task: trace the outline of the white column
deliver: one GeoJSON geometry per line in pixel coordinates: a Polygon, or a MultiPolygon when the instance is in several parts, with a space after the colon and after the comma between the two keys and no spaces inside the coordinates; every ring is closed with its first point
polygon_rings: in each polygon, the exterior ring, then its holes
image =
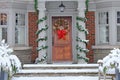
{"type": "MultiPolygon", "coordinates": [[[[84,18],[85,16],[86,5],[85,4],[85,0],[78,0],[78,16],[84,18]]],[[[86,38],[85,32],[82,32],[78,31],[78,37],[83,40],[87,39],[86,38]]],[[[82,48],[86,49],[86,44],[82,42],[78,42],[78,45],[82,48]]],[[[86,57],[86,54],[83,52],[79,52],[78,50],[78,54],[83,57],[86,57]]],[[[78,21],[79,25],[80,25],[85,28],[85,23],[81,21],[78,21]]],[[[82,59],[78,59],[78,63],[84,63],[86,62],[82,59]]]]}
{"type": "MultiPolygon", "coordinates": [[[[39,19],[43,19],[41,18],[45,17],[45,9],[46,11],[45,5],[45,1],[42,1],[38,3],[39,17],[39,19]]],[[[40,51],[39,52],[38,56],[39,60],[44,59],[44,58],[46,55],[47,50],[45,49],[44,49],[40,51]]],[[[38,29],[41,30],[43,28],[45,28],[46,22],[44,21],[38,24],[38,29]]],[[[46,31],[42,31],[38,36],[38,38],[45,38],[46,34],[46,31]]],[[[39,41],[38,43],[38,47],[45,46],[46,46],[46,41],[39,41]]],[[[47,60],[46,60],[41,63],[46,63],[47,60]]]]}

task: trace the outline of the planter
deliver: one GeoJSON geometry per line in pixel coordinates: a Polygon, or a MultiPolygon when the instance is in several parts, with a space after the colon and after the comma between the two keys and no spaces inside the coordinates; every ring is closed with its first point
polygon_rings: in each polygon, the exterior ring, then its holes
{"type": "Polygon", "coordinates": [[[119,69],[116,68],[115,70],[116,74],[116,80],[120,80],[120,74],[119,69]]]}
{"type": "Polygon", "coordinates": [[[0,74],[0,80],[8,80],[8,76],[7,72],[1,71],[0,74]]]}

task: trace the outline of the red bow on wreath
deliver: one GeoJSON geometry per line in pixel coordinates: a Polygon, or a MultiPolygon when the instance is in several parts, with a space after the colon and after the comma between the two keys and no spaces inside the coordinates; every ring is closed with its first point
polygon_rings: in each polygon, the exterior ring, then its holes
{"type": "Polygon", "coordinates": [[[58,39],[62,39],[65,40],[66,38],[67,31],[63,29],[64,30],[57,30],[58,39]]]}

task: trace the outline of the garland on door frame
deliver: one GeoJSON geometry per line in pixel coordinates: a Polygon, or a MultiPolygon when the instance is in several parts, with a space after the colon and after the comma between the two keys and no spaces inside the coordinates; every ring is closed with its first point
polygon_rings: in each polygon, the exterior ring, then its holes
{"type": "MultiPolygon", "coordinates": [[[[87,19],[85,18],[87,17],[81,17],[77,16],[76,18],[77,22],[76,23],[76,27],[79,32],[83,32],[87,35],[89,33],[87,29],[83,26],[78,23],[80,22],[84,22],[85,23],[87,19]]],[[[81,53],[82,52],[86,54],[86,53],[90,51],[87,49],[82,48],[82,47],[77,44],[76,46],[76,50],[81,53]]],[[[86,44],[90,41],[88,40],[86,40],[82,39],[78,36],[76,38],[77,43],[78,42],[84,42],[82,43],[86,44]]],[[[89,59],[86,57],[81,56],[83,55],[77,54],[77,58],[80,59],[82,59],[86,62],[88,62],[89,59]]],[[[85,15],[87,13],[88,9],[88,4],[89,0],[86,0],[85,2],[86,6],[85,15]]]]}
{"type": "MultiPolygon", "coordinates": [[[[44,27],[39,30],[37,30],[36,35],[42,34],[43,32],[48,30],[48,26],[46,24],[45,27],[41,26],[42,27],[44,27]]],[[[37,58],[36,61],[36,63],[40,63],[45,61],[47,58],[47,52],[45,56],[41,56],[43,57],[41,59],[37,58]]],[[[47,45],[42,45],[38,47],[37,50],[38,51],[46,50],[48,47],[47,45]]],[[[38,8],[38,0],[34,0],[34,6],[36,13],[39,13],[38,8]]],[[[44,37],[39,38],[35,41],[39,42],[43,42],[48,40],[48,37],[46,36],[44,37]]],[[[47,20],[47,16],[44,17],[40,19],[38,19],[37,24],[40,24],[47,20]]]]}

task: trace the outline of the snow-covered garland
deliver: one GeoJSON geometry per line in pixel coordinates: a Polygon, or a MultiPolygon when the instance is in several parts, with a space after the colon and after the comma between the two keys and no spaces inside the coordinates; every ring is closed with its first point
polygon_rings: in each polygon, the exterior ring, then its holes
{"type": "MultiPolygon", "coordinates": [[[[48,28],[48,26],[46,24],[44,28],[42,28],[35,33],[38,35],[42,33],[42,32],[47,30],[48,28]]],[[[36,51],[41,51],[47,49],[49,47],[46,45],[42,45],[36,49],[38,50],[36,51]]],[[[36,59],[36,63],[40,63],[46,60],[47,56],[48,55],[44,56],[42,56],[44,57],[40,59],[36,59]]],[[[47,18],[46,16],[38,20],[38,24],[40,24],[48,19],[47,18]]],[[[43,36],[42,38],[38,38],[37,41],[37,42],[42,41],[47,41],[48,39],[46,35],[43,39],[43,36]]],[[[46,52],[46,54],[47,54],[47,53],[46,52]]]]}
{"type": "Polygon", "coordinates": [[[17,72],[22,68],[21,63],[17,56],[16,55],[12,55],[13,49],[9,48],[9,44],[8,46],[5,42],[5,40],[2,40],[0,44],[0,72],[3,71],[3,72],[7,72],[8,74],[8,80],[10,80],[13,74],[17,72]]]}
{"type": "MultiPolygon", "coordinates": [[[[76,27],[79,32],[83,32],[87,35],[89,33],[87,29],[81,25],[80,26],[79,21],[80,21],[85,23],[87,19],[85,18],[87,17],[81,17],[77,16],[76,18],[77,22],[76,23],[76,27]]],[[[86,53],[90,51],[87,49],[82,48],[81,46],[77,44],[76,47],[77,51],[86,53]]],[[[77,35],[76,40],[79,44],[79,42],[84,42],[82,43],[86,44],[90,41],[89,40],[85,40],[80,38],[80,36],[78,36],[77,35]]],[[[83,57],[79,54],[77,54],[77,58],[80,59],[82,59],[86,62],[88,62],[89,59],[87,57],[83,57]]],[[[87,0],[85,1],[86,7],[85,15],[87,13],[88,9],[88,4],[89,0],[87,0]]]]}
{"type": "MultiPolygon", "coordinates": [[[[41,26],[42,27],[44,28],[42,28],[36,32],[36,35],[43,34],[41,33],[48,30],[48,26],[46,24],[45,27],[41,26]]],[[[41,59],[37,58],[35,63],[40,63],[45,61],[47,57],[47,52],[45,56],[41,56],[43,57],[41,59]]],[[[48,46],[46,45],[42,45],[38,47],[37,50],[38,51],[42,51],[48,48],[48,46]]],[[[38,8],[38,0],[34,0],[34,4],[35,2],[34,6],[36,13],[39,13],[38,8]]],[[[35,41],[40,42],[47,41],[48,40],[47,36],[39,38],[35,41]]],[[[47,20],[47,16],[44,16],[44,17],[38,20],[37,23],[38,24],[40,24],[47,20]]]]}

